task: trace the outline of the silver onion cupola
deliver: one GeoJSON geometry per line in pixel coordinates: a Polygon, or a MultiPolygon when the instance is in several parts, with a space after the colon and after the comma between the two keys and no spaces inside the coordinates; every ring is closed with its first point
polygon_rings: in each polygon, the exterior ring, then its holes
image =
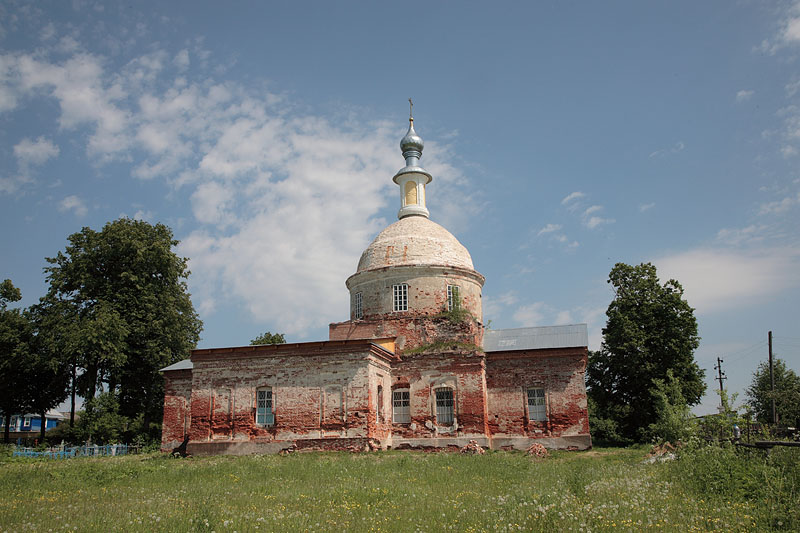
{"type": "Polygon", "coordinates": [[[424,145],[422,138],[414,131],[413,104],[409,98],[411,109],[409,120],[409,128],[406,134],[399,143],[407,165],[397,172],[392,180],[399,185],[401,196],[401,207],[398,213],[398,219],[410,216],[418,216],[429,217],[429,212],[426,207],[425,186],[432,181],[432,177],[419,163],[424,145]]]}

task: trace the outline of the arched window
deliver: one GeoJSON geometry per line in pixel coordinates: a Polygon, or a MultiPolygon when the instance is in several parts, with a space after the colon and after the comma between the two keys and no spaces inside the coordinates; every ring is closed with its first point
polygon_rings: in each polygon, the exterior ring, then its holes
{"type": "Polygon", "coordinates": [[[413,181],[408,181],[405,185],[405,200],[404,205],[413,205],[418,204],[417,193],[417,184],[413,181]]]}
{"type": "Polygon", "coordinates": [[[383,407],[383,386],[378,384],[377,391],[377,421],[382,422],[384,418],[383,407]]]}
{"type": "Polygon", "coordinates": [[[256,396],[256,424],[260,426],[269,426],[274,425],[273,395],[272,393],[272,388],[267,387],[257,389],[256,396]]]}

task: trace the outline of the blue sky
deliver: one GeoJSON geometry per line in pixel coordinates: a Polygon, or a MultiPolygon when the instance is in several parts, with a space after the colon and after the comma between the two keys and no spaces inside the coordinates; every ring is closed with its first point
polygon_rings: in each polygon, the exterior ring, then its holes
{"type": "MultiPolygon", "coordinates": [[[[415,99],[415,128],[427,143],[421,163],[435,176],[427,191],[431,218],[451,230],[471,252],[476,268],[485,275],[484,314],[495,328],[587,322],[592,349],[598,347],[611,293],[606,276],[615,262],[655,262],[663,279],[678,278],[697,314],[702,340],[696,359],[707,370],[710,391],[716,357],[722,357],[730,391],[742,391],[767,353],[767,330],[775,333],[775,352],[797,371],[800,365],[800,2],[534,3],[435,2],[411,4],[364,2],[73,2],[2,2],[0,14],[0,278],[9,278],[24,291],[22,305],[34,304],[45,291],[44,258],[63,250],[68,234],[124,216],[168,224],[181,242],[177,252],[190,259],[190,289],[205,326],[200,347],[242,345],[264,330],[285,332],[289,341],[325,340],[328,323],[348,318],[348,296],[344,284],[370,240],[395,218],[400,196],[390,178],[404,163],[397,145],[407,126],[407,97],[415,99]]],[[[696,411],[711,412],[718,401],[712,393],[696,411]]]]}

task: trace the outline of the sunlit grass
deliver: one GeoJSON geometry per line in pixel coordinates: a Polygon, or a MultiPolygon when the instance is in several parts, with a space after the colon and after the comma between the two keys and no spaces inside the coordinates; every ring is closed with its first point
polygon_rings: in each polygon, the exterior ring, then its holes
{"type": "Polygon", "coordinates": [[[174,459],[159,455],[67,460],[4,459],[0,465],[0,530],[6,531],[431,531],[744,531],[763,530],[766,518],[762,503],[755,501],[730,501],[718,495],[700,496],[679,486],[669,474],[669,464],[642,464],[645,450],[611,449],[586,452],[561,452],[539,462],[514,451],[471,456],[450,453],[382,452],[358,454],[332,453],[174,459]]]}

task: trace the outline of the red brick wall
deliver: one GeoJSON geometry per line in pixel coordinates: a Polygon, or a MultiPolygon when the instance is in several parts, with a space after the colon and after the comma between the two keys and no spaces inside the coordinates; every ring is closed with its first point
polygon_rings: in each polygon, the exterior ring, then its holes
{"type": "Polygon", "coordinates": [[[309,343],[298,345],[282,345],[278,347],[248,347],[225,350],[198,350],[193,353],[190,438],[192,442],[227,441],[290,441],[307,438],[320,439],[333,437],[364,438],[371,432],[381,432],[375,421],[375,408],[370,409],[370,403],[376,369],[388,376],[388,363],[374,353],[381,351],[368,343],[358,343],[355,349],[351,343],[309,343]],[[275,422],[272,426],[258,426],[255,422],[257,389],[271,387],[275,422]]]}
{"type": "Polygon", "coordinates": [[[165,391],[162,430],[162,450],[169,451],[180,445],[185,438],[189,423],[189,408],[191,396],[192,375],[190,370],[164,372],[165,386],[165,391]]]}
{"type": "Polygon", "coordinates": [[[486,436],[486,397],[484,377],[484,357],[482,353],[454,352],[450,353],[420,354],[413,356],[404,356],[401,361],[393,364],[392,388],[410,388],[410,400],[411,424],[393,424],[393,439],[406,439],[432,438],[444,436],[460,437],[465,436],[486,436]],[[437,426],[435,416],[435,402],[434,389],[440,386],[445,386],[453,389],[454,402],[455,430],[437,426]]]}
{"type": "Polygon", "coordinates": [[[513,352],[493,352],[487,356],[486,373],[488,395],[489,425],[492,434],[498,436],[559,437],[589,434],[587,403],[584,378],[588,352],[584,347],[513,352]],[[543,422],[532,421],[527,418],[527,387],[544,387],[546,395],[547,420],[543,422]]]}

